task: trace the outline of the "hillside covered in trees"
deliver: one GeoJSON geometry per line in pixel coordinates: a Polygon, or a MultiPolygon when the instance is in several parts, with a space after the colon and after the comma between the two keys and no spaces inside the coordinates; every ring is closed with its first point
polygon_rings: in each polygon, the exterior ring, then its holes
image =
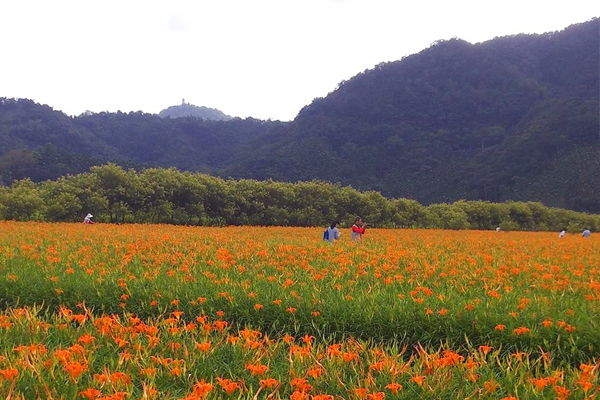
{"type": "Polygon", "coordinates": [[[600,122],[599,118],[600,20],[596,19],[551,34],[507,36],[474,45],[458,39],[437,42],[423,51],[394,62],[384,63],[339,84],[338,89],[302,108],[295,120],[289,123],[236,118],[229,121],[213,121],[190,117],[166,118],[144,113],[101,113],[73,118],[28,100],[0,99],[0,175],[4,185],[26,176],[38,181],[87,170],[89,166],[111,161],[130,167],[169,166],[226,177],[295,181],[317,179],[380,192],[387,196],[411,198],[426,204],[467,200],[505,201],[510,200],[539,201],[547,205],[600,213],[600,122]]]}

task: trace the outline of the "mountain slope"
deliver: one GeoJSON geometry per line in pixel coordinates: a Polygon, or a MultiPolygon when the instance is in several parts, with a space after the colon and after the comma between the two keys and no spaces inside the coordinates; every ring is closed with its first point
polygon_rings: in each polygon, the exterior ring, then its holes
{"type": "Polygon", "coordinates": [[[279,122],[267,122],[249,118],[244,120],[238,118],[228,121],[213,121],[187,117],[170,119],[143,113],[98,113],[71,118],[44,105],[37,104],[30,100],[0,99],[0,182],[8,183],[28,176],[35,180],[51,179],[63,174],[84,172],[91,165],[98,165],[108,161],[114,161],[125,166],[143,167],[148,166],[173,166],[194,171],[213,172],[230,164],[242,154],[251,153],[252,141],[284,126],[279,122]],[[59,168],[47,168],[52,159],[63,165],[59,168]]]}
{"type": "MultiPolygon", "coordinates": [[[[459,40],[440,42],[420,53],[395,62],[382,64],[340,84],[338,89],[304,108],[290,127],[291,135],[229,170],[234,176],[249,175],[256,178],[298,179],[317,178],[338,181],[364,189],[378,189],[389,195],[415,198],[425,202],[434,202],[477,198],[498,201],[512,198],[516,194],[510,189],[518,181],[545,171],[556,154],[578,148],[598,148],[599,142],[599,20],[595,19],[569,28],[559,33],[506,37],[475,45],[459,40]],[[275,169],[268,161],[275,158],[287,160],[287,170],[275,169]]],[[[600,189],[598,181],[585,183],[600,189]]]]}

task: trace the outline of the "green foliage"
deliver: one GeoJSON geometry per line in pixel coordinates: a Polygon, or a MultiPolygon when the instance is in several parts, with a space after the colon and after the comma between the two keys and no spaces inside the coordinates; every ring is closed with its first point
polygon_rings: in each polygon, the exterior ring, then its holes
{"type": "Polygon", "coordinates": [[[545,207],[541,203],[529,202],[494,203],[479,201],[459,201],[452,204],[434,204],[426,207],[411,199],[389,199],[374,191],[361,192],[352,188],[317,181],[293,183],[267,181],[223,179],[204,174],[179,171],[175,169],[147,169],[137,173],[111,163],[92,168],[90,172],[35,184],[30,180],[17,181],[12,187],[0,189],[0,218],[19,220],[80,221],[89,212],[93,213],[96,221],[126,223],[131,222],[194,225],[324,226],[337,219],[345,226],[350,226],[357,215],[375,227],[416,227],[451,229],[471,229],[490,230],[500,226],[502,230],[560,230],[568,226],[570,231],[600,229],[600,217],[571,211],[545,207]]]}
{"type": "Polygon", "coordinates": [[[13,185],[12,190],[4,192],[1,196],[0,200],[3,218],[10,220],[18,220],[25,221],[42,219],[45,211],[45,205],[34,183],[29,179],[18,181],[13,185]]]}
{"type": "Polygon", "coordinates": [[[456,207],[446,204],[435,204],[428,207],[431,216],[430,221],[435,226],[444,229],[454,229],[452,230],[469,229],[469,224],[467,214],[460,206],[456,207]]]}
{"type": "Polygon", "coordinates": [[[519,225],[515,222],[513,220],[507,219],[509,220],[502,221],[499,225],[500,229],[507,232],[517,230],[519,229],[519,225]]]}

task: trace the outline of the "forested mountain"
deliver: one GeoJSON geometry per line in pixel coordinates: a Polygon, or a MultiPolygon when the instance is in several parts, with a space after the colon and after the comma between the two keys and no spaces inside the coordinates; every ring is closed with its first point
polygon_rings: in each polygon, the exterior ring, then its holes
{"type": "Polygon", "coordinates": [[[168,166],[226,176],[289,181],[319,179],[349,184],[357,188],[378,190],[388,196],[412,198],[427,203],[464,199],[540,201],[548,205],[600,213],[600,122],[599,118],[600,20],[596,19],[557,32],[538,35],[515,35],[473,45],[458,39],[437,42],[423,51],[394,62],[384,63],[341,83],[335,91],[303,108],[294,121],[288,123],[253,120],[208,121],[195,118],[167,118],[141,113],[101,113],[73,118],[30,101],[6,99],[0,101],[0,174],[5,182],[28,175],[35,180],[46,179],[53,173],[78,172],[99,160],[110,160],[131,166],[168,166]],[[61,168],[44,168],[53,157],[60,159],[61,168]]]}
{"type": "Polygon", "coordinates": [[[440,42],[421,52],[398,61],[379,65],[344,82],[325,98],[316,99],[302,110],[290,128],[291,134],[232,170],[254,178],[307,179],[314,177],[381,191],[389,195],[413,198],[426,202],[450,201],[462,198],[499,201],[509,199],[540,200],[548,204],[600,211],[600,137],[599,108],[599,20],[595,19],[557,33],[505,37],[474,45],[458,39],[440,42]],[[286,169],[280,169],[268,162],[272,159],[286,159],[286,169]],[[527,187],[540,176],[547,178],[533,192],[527,187]]]}
{"type": "Polygon", "coordinates": [[[182,101],[182,105],[171,106],[161,111],[158,115],[164,118],[168,117],[172,118],[189,117],[196,117],[207,120],[224,121],[230,120],[233,118],[217,109],[200,106],[196,106],[182,101]]]}
{"type": "Polygon", "coordinates": [[[252,151],[254,141],[285,127],[284,123],[263,121],[250,118],[244,120],[237,118],[227,122],[204,120],[193,117],[173,118],[162,118],[156,115],[143,113],[97,113],[71,118],[45,105],[39,105],[30,100],[0,99],[0,174],[5,184],[27,176],[36,181],[53,178],[69,173],[83,172],[93,165],[99,165],[109,160],[132,167],[163,166],[174,166],[191,171],[214,172],[222,169],[252,151]],[[55,164],[62,164],[63,168],[56,170],[55,164]]]}

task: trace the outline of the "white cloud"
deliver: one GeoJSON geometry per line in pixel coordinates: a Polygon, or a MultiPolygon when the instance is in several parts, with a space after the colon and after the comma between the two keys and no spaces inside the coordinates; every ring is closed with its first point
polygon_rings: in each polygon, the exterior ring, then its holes
{"type": "Polygon", "coordinates": [[[188,26],[186,22],[184,21],[180,15],[175,14],[171,16],[167,22],[167,27],[171,30],[177,32],[182,32],[184,33],[188,31],[188,26]]]}

